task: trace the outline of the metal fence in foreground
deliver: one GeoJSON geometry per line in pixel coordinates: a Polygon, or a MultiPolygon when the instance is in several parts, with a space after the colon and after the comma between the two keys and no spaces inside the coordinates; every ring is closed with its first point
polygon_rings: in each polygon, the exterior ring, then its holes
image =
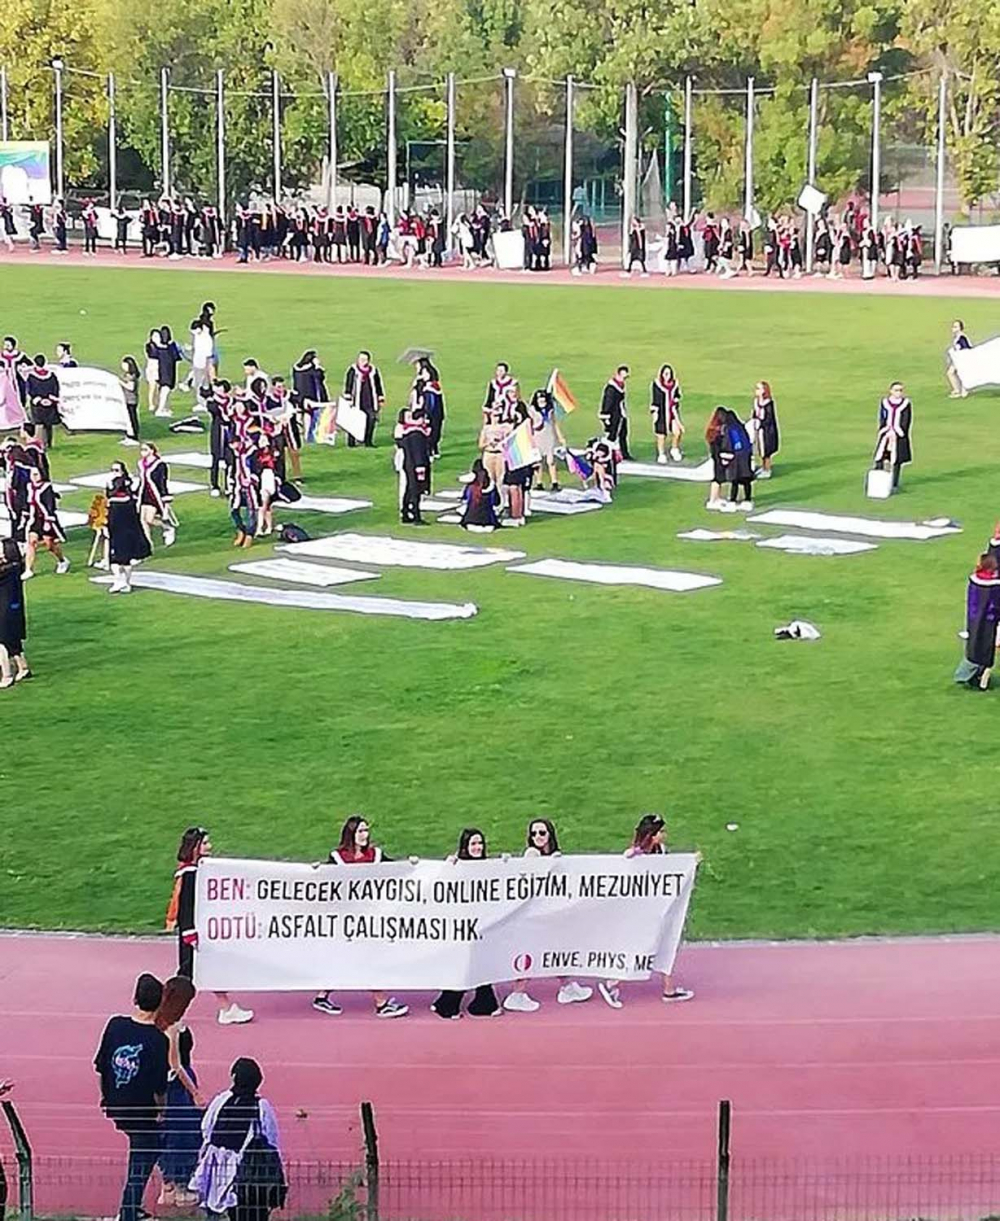
{"type": "MultiPolygon", "coordinates": [[[[731,1154],[728,1144],[728,1103],[720,1107],[720,1142],[715,1160],[680,1161],[652,1142],[629,1161],[603,1161],[552,1156],[535,1159],[486,1158],[403,1161],[379,1158],[370,1110],[366,1144],[356,1161],[292,1160],[285,1165],[289,1194],[280,1221],[668,1221],[965,1221],[992,1221],[1000,1215],[1000,1154],[853,1159],[744,1159],[731,1154]]],[[[125,1160],[74,1153],[30,1158],[30,1170],[19,1178],[14,1152],[1,1148],[11,1189],[9,1216],[22,1219],[110,1217],[116,1214],[125,1160]]],[[[145,1204],[154,1216],[202,1215],[199,1211],[156,1208],[159,1180],[153,1180],[145,1204]]]]}

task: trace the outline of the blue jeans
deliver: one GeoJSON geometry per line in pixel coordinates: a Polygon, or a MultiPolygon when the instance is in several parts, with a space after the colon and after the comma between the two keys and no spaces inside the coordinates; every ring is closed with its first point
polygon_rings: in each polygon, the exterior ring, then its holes
{"type": "MultiPolygon", "coordinates": [[[[185,1188],[194,1172],[201,1143],[201,1126],[202,1112],[196,1107],[187,1091],[179,1081],[173,1080],[168,1083],[162,1145],[163,1150],[159,1163],[164,1182],[185,1188]]],[[[194,1073],[189,1070],[189,1074],[195,1082],[194,1073]]]]}
{"type": "Polygon", "coordinates": [[[129,1149],[126,1179],[123,1192],[119,1217],[119,1221],[138,1221],[140,1207],[147,1183],[160,1156],[161,1136],[158,1129],[125,1132],[129,1143],[129,1149]]]}

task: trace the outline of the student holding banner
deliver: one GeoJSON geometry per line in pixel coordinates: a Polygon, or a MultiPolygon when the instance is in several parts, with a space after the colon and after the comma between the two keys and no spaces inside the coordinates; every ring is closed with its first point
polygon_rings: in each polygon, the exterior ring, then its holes
{"type": "MultiPolygon", "coordinates": [[[[483,861],[487,858],[486,838],[479,828],[466,828],[461,832],[456,853],[448,858],[450,863],[483,861]]],[[[489,1017],[501,1015],[502,1010],[492,984],[485,984],[477,987],[467,1009],[470,1016],[489,1017]]],[[[443,1019],[456,1020],[460,1017],[462,1001],[465,995],[464,991],[443,990],[431,1005],[431,1010],[443,1019]]],[[[532,1002],[533,1007],[537,1008],[537,1002],[532,1002]]]]}
{"type": "MultiPolygon", "coordinates": [[[[524,858],[555,857],[561,855],[556,830],[551,820],[542,817],[531,820],[528,825],[525,851],[524,858]]],[[[527,993],[527,980],[519,979],[503,1002],[504,1010],[515,1012],[534,1012],[541,1004],[527,993]]],[[[566,977],[559,977],[559,989],[556,1002],[563,1005],[589,1001],[594,990],[566,977]]]]}
{"type": "MultiPolygon", "coordinates": [[[[351,815],[343,825],[338,845],[329,854],[328,863],[339,865],[354,865],[377,864],[387,859],[380,847],[371,843],[369,822],[359,815],[351,815]]],[[[387,1018],[405,1017],[409,1012],[409,1008],[392,997],[379,992],[372,992],[376,1017],[387,1018]]],[[[329,990],[317,994],[312,1002],[313,1008],[320,1012],[333,1016],[342,1013],[341,1007],[331,1001],[329,990]]]]}
{"type": "Polygon", "coordinates": [[[965,331],[964,324],[960,319],[952,322],[951,337],[951,343],[947,358],[946,375],[951,389],[950,398],[968,397],[968,391],[963,385],[954,364],[951,353],[956,350],[962,351],[970,349],[972,345],[965,331]]]}
{"type": "MultiPolygon", "coordinates": [[[[640,820],[636,827],[631,844],[624,854],[626,858],[648,855],[659,855],[665,852],[665,824],[663,819],[653,814],[646,814],[640,820]]],[[[661,1000],[665,1003],[685,1002],[694,998],[694,991],[675,985],[672,974],[663,974],[661,1000]]],[[[607,980],[598,982],[598,991],[604,1001],[613,1009],[621,1009],[623,1004],[620,993],[620,984],[618,980],[607,980]]]]}

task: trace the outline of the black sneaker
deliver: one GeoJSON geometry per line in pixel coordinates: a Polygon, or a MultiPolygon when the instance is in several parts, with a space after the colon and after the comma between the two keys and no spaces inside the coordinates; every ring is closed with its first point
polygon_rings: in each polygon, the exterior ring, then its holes
{"type": "Polygon", "coordinates": [[[557,493],[561,491],[561,486],[558,482],[554,482],[551,486],[551,490],[553,493],[557,493]]]}
{"type": "Polygon", "coordinates": [[[376,1007],[375,1012],[377,1017],[384,1018],[397,1018],[406,1016],[409,1012],[408,1006],[400,1003],[394,998],[389,998],[382,1004],[376,1007]]]}
{"type": "Polygon", "coordinates": [[[342,1008],[326,997],[316,996],[312,1003],[312,1007],[318,1011],[333,1016],[342,1014],[342,1008]]]}

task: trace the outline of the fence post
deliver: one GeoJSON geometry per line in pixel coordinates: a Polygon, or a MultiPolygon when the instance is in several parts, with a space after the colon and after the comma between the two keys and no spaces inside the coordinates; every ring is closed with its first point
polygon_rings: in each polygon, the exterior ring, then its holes
{"type": "Polygon", "coordinates": [[[718,1117],[717,1180],[716,1221],[728,1221],[729,1207],[730,1146],[731,1128],[731,1103],[728,1099],[719,1102],[718,1117]]]}
{"type": "Polygon", "coordinates": [[[380,1209],[379,1205],[380,1169],[378,1146],[378,1138],[372,1104],[366,1101],[361,1103],[360,1109],[365,1146],[365,1168],[367,1191],[366,1221],[378,1221],[380,1209]]]}
{"type": "Polygon", "coordinates": [[[33,1183],[32,1150],[25,1131],[13,1103],[6,1099],[1,1105],[8,1122],[14,1142],[19,1172],[19,1211],[20,1221],[33,1221],[34,1216],[33,1201],[33,1183]]]}

